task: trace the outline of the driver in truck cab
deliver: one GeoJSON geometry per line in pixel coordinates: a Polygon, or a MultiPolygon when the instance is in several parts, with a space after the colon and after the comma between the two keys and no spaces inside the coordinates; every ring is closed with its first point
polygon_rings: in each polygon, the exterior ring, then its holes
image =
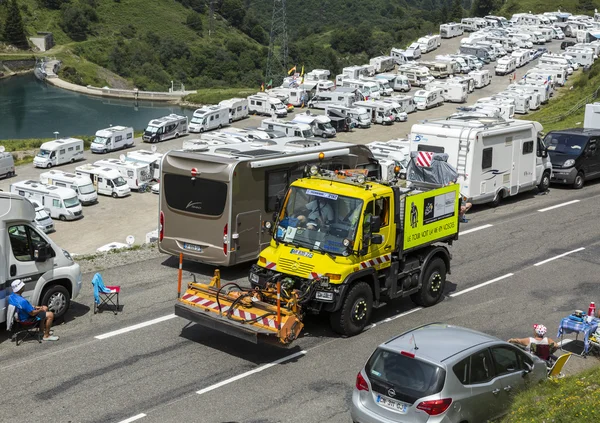
{"type": "Polygon", "coordinates": [[[306,204],[305,208],[308,212],[308,216],[301,215],[297,216],[300,223],[305,223],[308,230],[315,230],[319,227],[322,227],[331,223],[334,219],[334,213],[332,208],[325,198],[315,196],[313,200],[306,204]]]}

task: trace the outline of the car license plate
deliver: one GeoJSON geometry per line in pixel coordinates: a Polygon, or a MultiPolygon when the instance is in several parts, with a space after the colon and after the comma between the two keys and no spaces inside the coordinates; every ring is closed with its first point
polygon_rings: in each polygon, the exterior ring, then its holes
{"type": "Polygon", "coordinates": [[[184,249],[195,251],[200,253],[203,251],[202,247],[199,246],[194,244],[184,243],[183,245],[184,249]]]}
{"type": "Polygon", "coordinates": [[[398,401],[391,399],[388,398],[378,394],[377,399],[377,403],[385,407],[401,413],[406,413],[407,411],[407,405],[398,401]]]}

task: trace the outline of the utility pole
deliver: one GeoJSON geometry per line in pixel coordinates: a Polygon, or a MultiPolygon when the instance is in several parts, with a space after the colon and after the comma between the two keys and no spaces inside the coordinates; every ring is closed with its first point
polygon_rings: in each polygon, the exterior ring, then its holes
{"type": "Polygon", "coordinates": [[[210,0],[209,13],[209,37],[211,36],[214,30],[214,0],[210,0]]]}
{"type": "Polygon", "coordinates": [[[286,0],[273,0],[273,6],[272,21],[268,54],[267,65],[265,76],[265,86],[269,81],[273,80],[273,86],[281,84],[285,75],[288,71],[288,47],[287,30],[286,7],[286,0]]]}

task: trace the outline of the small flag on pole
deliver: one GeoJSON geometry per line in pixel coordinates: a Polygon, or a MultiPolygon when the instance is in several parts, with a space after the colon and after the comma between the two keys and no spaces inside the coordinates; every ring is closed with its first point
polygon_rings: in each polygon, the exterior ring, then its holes
{"type": "Polygon", "coordinates": [[[264,92],[265,88],[264,83],[265,82],[261,83],[261,88],[260,86],[261,92],[264,92]]]}
{"type": "Polygon", "coordinates": [[[292,67],[288,72],[288,75],[290,75],[294,72],[296,71],[296,66],[292,67]]]}
{"type": "Polygon", "coordinates": [[[273,84],[272,78],[267,85],[267,88],[272,88],[272,82],[273,84]]]}

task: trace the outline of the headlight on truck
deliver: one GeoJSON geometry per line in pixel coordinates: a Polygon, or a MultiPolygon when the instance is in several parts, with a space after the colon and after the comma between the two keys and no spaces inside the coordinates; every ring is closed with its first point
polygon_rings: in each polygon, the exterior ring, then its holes
{"type": "Polygon", "coordinates": [[[333,301],[334,295],[334,293],[332,292],[317,291],[316,293],[316,297],[314,297],[318,300],[327,301],[333,301]]]}

